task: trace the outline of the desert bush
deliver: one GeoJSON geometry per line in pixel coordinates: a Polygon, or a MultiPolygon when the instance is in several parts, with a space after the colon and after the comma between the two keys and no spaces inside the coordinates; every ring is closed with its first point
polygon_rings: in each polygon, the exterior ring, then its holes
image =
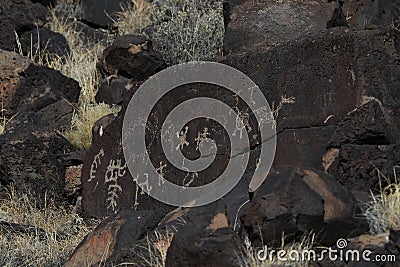
{"type": "Polygon", "coordinates": [[[82,14],[82,5],[81,0],[57,0],[57,4],[54,8],[54,10],[56,14],[60,14],[61,16],[66,17],[73,19],[77,19],[81,18],[82,14]]]}
{"type": "Polygon", "coordinates": [[[6,199],[0,200],[0,221],[31,226],[36,230],[30,233],[18,233],[10,230],[0,229],[0,266],[52,266],[62,266],[72,253],[75,248],[85,235],[89,233],[92,228],[87,226],[77,214],[75,208],[71,207],[64,208],[56,205],[48,198],[44,207],[39,208],[30,195],[17,193],[12,187],[8,192],[6,199]]]}
{"type": "Polygon", "coordinates": [[[223,18],[222,1],[216,1],[188,0],[178,1],[166,0],[153,10],[153,32],[151,37],[156,40],[156,49],[161,52],[164,58],[170,65],[192,61],[209,60],[222,55],[222,49],[224,33],[224,25],[223,18]]]}
{"type": "Polygon", "coordinates": [[[371,234],[378,234],[385,233],[392,229],[395,230],[400,230],[400,185],[397,179],[396,171],[400,168],[400,166],[396,166],[398,167],[394,167],[394,181],[392,182],[385,176],[378,171],[380,181],[385,180],[389,183],[386,187],[381,187],[380,193],[377,197],[372,193],[372,201],[369,203],[367,203],[364,214],[369,224],[371,234]]]}

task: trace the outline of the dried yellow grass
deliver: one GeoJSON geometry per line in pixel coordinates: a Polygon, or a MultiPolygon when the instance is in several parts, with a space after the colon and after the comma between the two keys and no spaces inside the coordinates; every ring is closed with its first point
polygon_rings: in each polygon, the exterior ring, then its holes
{"type": "Polygon", "coordinates": [[[46,65],[51,68],[58,70],[66,76],[72,78],[78,82],[81,88],[78,108],[75,112],[72,119],[70,129],[62,134],[77,148],[83,150],[90,148],[92,140],[92,128],[96,121],[102,117],[109,114],[119,112],[119,107],[95,103],[95,98],[97,91],[99,82],[99,78],[96,65],[100,56],[109,40],[105,40],[95,44],[88,44],[81,39],[73,24],[66,19],[68,18],[63,19],[56,16],[55,10],[52,10],[52,19],[49,25],[50,29],[65,36],[70,47],[70,53],[65,57],[55,57],[51,60],[46,60],[46,65]]]}
{"type": "Polygon", "coordinates": [[[152,18],[151,18],[154,6],[144,0],[132,0],[131,4],[126,6],[122,5],[121,8],[121,12],[117,12],[117,19],[113,22],[118,29],[118,35],[135,34],[141,34],[146,27],[152,24],[152,18]]]}
{"type": "Polygon", "coordinates": [[[393,168],[394,176],[394,181],[391,182],[389,178],[385,176],[380,172],[378,170],[379,180],[385,179],[389,184],[385,187],[381,187],[380,194],[377,196],[371,193],[372,195],[372,201],[369,203],[367,203],[367,207],[364,213],[365,217],[366,217],[370,227],[370,232],[375,235],[385,233],[392,229],[397,231],[400,230],[400,185],[397,179],[397,170],[400,166],[396,166],[393,168]]]}
{"type": "Polygon", "coordinates": [[[34,233],[27,234],[23,233],[7,232],[4,230],[0,230],[0,266],[41,266],[45,267],[62,266],[72,253],[75,248],[82,239],[90,232],[91,228],[87,226],[72,207],[64,208],[55,205],[51,200],[47,199],[47,203],[40,209],[28,194],[18,194],[12,187],[9,191],[7,198],[0,200],[0,220],[8,222],[31,226],[35,229],[34,233]],[[44,230],[45,235],[39,235],[44,230]]]}
{"type": "Polygon", "coordinates": [[[68,140],[77,148],[81,150],[85,150],[89,149],[92,143],[92,129],[95,123],[101,118],[107,115],[114,113],[118,113],[120,110],[120,106],[111,106],[107,104],[102,103],[98,104],[90,104],[81,106],[74,114],[73,117],[70,130],[69,130],[61,134],[68,140]]]}
{"type": "Polygon", "coordinates": [[[96,67],[99,57],[104,49],[104,44],[99,43],[95,44],[89,44],[85,42],[79,37],[79,32],[75,31],[75,26],[67,20],[67,18],[61,19],[57,17],[55,11],[52,9],[52,20],[48,25],[50,29],[63,35],[67,41],[71,51],[66,57],[56,57],[51,60],[45,60],[48,67],[58,70],[64,75],[77,81],[81,87],[80,103],[85,104],[94,103],[98,85],[99,83],[99,79],[96,67]]]}
{"type": "MultiPolygon", "coordinates": [[[[241,256],[241,267],[261,267],[284,266],[301,267],[308,266],[308,260],[300,261],[291,261],[288,257],[288,261],[284,261],[280,260],[275,256],[271,259],[267,256],[266,260],[262,261],[258,259],[257,254],[258,250],[254,248],[251,242],[246,235],[244,242],[246,249],[246,254],[241,256]]],[[[286,251],[286,255],[291,251],[296,251],[301,254],[305,251],[311,250],[315,244],[315,234],[310,233],[305,235],[297,242],[292,243],[285,245],[285,239],[284,234],[282,234],[281,247],[274,250],[281,250],[286,251]]]]}

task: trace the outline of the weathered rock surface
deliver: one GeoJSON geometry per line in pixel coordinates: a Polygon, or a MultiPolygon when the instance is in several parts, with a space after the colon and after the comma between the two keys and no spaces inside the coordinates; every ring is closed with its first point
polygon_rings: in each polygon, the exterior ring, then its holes
{"type": "MultiPolygon", "coordinates": [[[[354,138],[368,138],[372,135],[376,135],[380,143],[396,143],[398,139],[398,131],[400,122],[395,114],[400,111],[397,89],[400,85],[397,48],[399,40],[394,32],[378,30],[370,31],[351,32],[341,28],[335,28],[318,34],[277,46],[267,51],[257,51],[227,56],[221,61],[240,70],[250,77],[260,88],[264,93],[269,103],[278,103],[283,95],[295,98],[294,104],[285,105],[280,112],[277,121],[278,145],[274,165],[291,164],[299,166],[308,166],[321,169],[321,159],[329,145],[336,126],[339,122],[346,118],[347,114],[363,104],[371,100],[378,102],[380,106],[367,107],[361,112],[367,112],[366,118],[359,117],[357,123],[369,123],[364,126],[352,127],[354,138]],[[371,115],[376,122],[371,121],[371,115]],[[378,130],[380,124],[383,128],[378,130]],[[383,134],[385,141],[381,140],[383,134]]],[[[342,136],[346,139],[352,138],[342,136]]]]}
{"type": "Polygon", "coordinates": [[[58,71],[45,67],[36,65],[14,52],[0,51],[0,79],[0,96],[3,100],[3,108],[8,116],[27,111],[37,111],[54,103],[63,99],[72,103],[76,103],[79,96],[80,90],[79,84],[74,80],[64,76],[58,71]]]}
{"type": "Polygon", "coordinates": [[[245,249],[238,235],[229,224],[229,216],[226,214],[223,202],[215,202],[209,205],[191,209],[184,214],[173,219],[179,223],[175,225],[176,232],[168,249],[165,266],[233,266],[237,267],[241,266],[241,255],[244,255],[245,249]]]}
{"type": "Polygon", "coordinates": [[[1,92],[0,96],[4,96],[3,108],[7,111],[3,113],[8,117],[14,116],[7,125],[5,133],[0,136],[0,181],[3,186],[14,184],[16,189],[22,192],[30,191],[40,205],[44,192],[49,191],[49,194],[54,194],[58,200],[63,200],[64,194],[64,175],[65,167],[74,164],[67,156],[75,151],[71,144],[58,133],[70,123],[74,109],[73,105],[77,103],[80,89],[77,82],[60,74],[58,71],[35,65],[13,52],[1,51],[0,55],[1,61],[1,92]]]}
{"type": "Polygon", "coordinates": [[[366,266],[371,267],[394,267],[399,265],[400,254],[398,243],[397,245],[399,232],[391,231],[389,236],[385,235],[373,236],[367,234],[361,235],[348,242],[344,248],[340,249],[336,246],[332,247],[333,250],[341,251],[342,255],[348,255],[349,259],[348,262],[338,260],[334,261],[327,258],[313,266],[342,267],[362,267],[366,266]],[[356,253],[351,255],[352,251],[358,251],[358,258],[356,253]]]}
{"type": "Polygon", "coordinates": [[[354,145],[350,144],[341,146],[341,147],[337,156],[332,164],[328,169],[328,172],[336,177],[339,182],[346,187],[352,190],[358,190],[366,192],[372,189],[379,193],[381,182],[384,187],[387,182],[383,175],[392,180],[396,172],[399,176],[399,170],[392,167],[398,166],[400,162],[400,148],[399,144],[385,145],[354,145]]]}
{"type": "MultiPolygon", "coordinates": [[[[16,53],[2,50],[0,53],[0,73],[1,77],[0,86],[0,96],[2,100],[2,109],[7,111],[10,107],[17,87],[19,86],[21,78],[20,73],[26,69],[32,62],[16,53]]],[[[8,113],[14,114],[16,113],[12,111],[8,113]]]]}
{"type": "Polygon", "coordinates": [[[398,139],[398,130],[393,128],[393,125],[387,122],[385,115],[377,101],[372,100],[352,111],[339,123],[329,143],[330,150],[324,155],[324,160],[329,159],[330,163],[326,165],[325,170],[334,176],[343,185],[352,190],[368,192],[372,189],[379,191],[381,185],[385,186],[386,182],[384,176],[388,178],[393,178],[396,170],[392,168],[400,163],[398,139]]]}
{"type": "Polygon", "coordinates": [[[105,264],[102,266],[114,266],[121,263],[133,262],[139,266],[148,266],[146,265],[140,265],[140,256],[135,254],[141,249],[136,247],[140,244],[138,241],[146,237],[147,232],[155,228],[159,220],[153,211],[126,211],[108,218],[103,221],[79,244],[70,258],[65,265],[66,267],[95,266],[99,266],[99,264],[105,264]]]}
{"type": "Polygon", "coordinates": [[[114,13],[121,11],[121,5],[125,5],[133,3],[129,0],[83,0],[82,5],[83,11],[82,18],[98,27],[106,28],[114,23],[110,18],[116,19],[116,14],[114,13]]]}
{"type": "MultiPolygon", "coordinates": [[[[322,160],[332,140],[347,142],[359,137],[369,141],[371,135],[386,136],[384,143],[394,143],[397,139],[396,130],[400,124],[400,120],[394,114],[400,112],[397,89],[400,85],[397,48],[398,38],[390,31],[379,30],[359,32],[352,32],[336,28],[310,37],[280,45],[268,51],[257,51],[227,56],[221,61],[240,70],[249,76],[260,88],[269,102],[277,104],[283,95],[295,98],[295,102],[284,106],[277,119],[278,144],[274,166],[289,164],[293,166],[333,170],[334,156],[328,164],[322,160]],[[340,121],[349,119],[347,114],[371,99],[379,103],[379,109],[375,104],[371,103],[361,109],[364,115],[355,119],[366,126],[349,128],[352,123],[344,121],[334,137],[332,137],[340,121]],[[379,124],[388,126],[378,131],[379,124]]],[[[115,120],[106,128],[87,154],[83,170],[83,203],[85,216],[98,218],[116,211],[136,207],[141,209],[141,203],[153,200],[136,190],[136,186],[126,167],[120,142],[120,135],[124,112],[124,108],[115,120]],[[111,181],[106,175],[118,173],[118,178],[112,177],[112,183],[118,182],[119,187],[115,204],[111,204],[109,197],[113,195],[111,181]]],[[[182,101],[202,96],[217,98],[232,107],[237,107],[239,111],[247,111],[246,106],[231,95],[225,89],[210,85],[192,84],[169,93],[155,106],[149,119],[146,140],[154,166],[167,165],[163,170],[168,180],[180,185],[189,181],[184,173],[170,167],[162,149],[160,138],[160,130],[165,116],[182,101]]],[[[196,138],[207,128],[211,138],[218,144],[219,153],[214,164],[191,182],[190,186],[204,185],[212,181],[225,169],[229,156],[229,140],[221,127],[209,121],[197,120],[189,122],[185,140],[190,144],[184,147],[183,152],[186,157],[194,159],[199,156],[196,146],[196,138]]],[[[254,160],[259,152],[257,142],[257,127],[253,113],[248,112],[251,153],[250,162],[254,160]]],[[[158,204],[144,204],[143,209],[156,208],[158,204]]],[[[249,164],[246,173],[250,173],[255,164],[249,164]]],[[[127,95],[124,106],[131,99],[127,95]]],[[[342,173],[328,171],[336,176],[342,173]]],[[[387,161],[388,166],[394,162],[387,161]]],[[[336,151],[336,157],[341,152],[336,151]]]]}
{"type": "Polygon", "coordinates": [[[346,117],[340,122],[339,122],[337,127],[331,138],[329,147],[339,148],[340,146],[345,144],[368,145],[387,145],[396,141],[399,136],[395,136],[396,132],[396,129],[390,129],[391,125],[386,120],[383,112],[377,101],[372,100],[348,113],[346,117]]]}
{"type": "Polygon", "coordinates": [[[2,1],[0,4],[0,34],[1,32],[0,49],[12,51],[17,48],[15,32],[19,35],[26,31],[34,29],[37,27],[42,27],[45,23],[50,14],[47,8],[42,5],[38,3],[34,4],[30,1],[26,0],[12,0],[8,1],[2,1]]]}
{"type": "Polygon", "coordinates": [[[133,90],[138,88],[139,84],[132,83],[130,79],[122,77],[115,78],[111,78],[102,82],[101,83],[95,98],[97,103],[101,103],[121,105],[127,97],[129,93],[128,91],[132,89],[133,90]]]}
{"type": "MultiPolygon", "coordinates": [[[[331,1],[276,1],[266,0],[258,1],[247,0],[245,1],[227,1],[232,5],[230,19],[226,32],[224,42],[224,50],[226,54],[251,51],[257,47],[273,46],[289,40],[293,40],[309,33],[316,33],[327,28],[327,23],[332,20],[336,9],[340,10],[339,2],[331,1]]],[[[336,26],[344,26],[336,22],[336,26]]]]}
{"type": "MultiPolygon", "coordinates": [[[[69,46],[66,39],[62,34],[54,32],[48,29],[42,29],[35,29],[26,32],[21,35],[20,40],[22,50],[25,55],[31,54],[35,55],[36,51],[45,51],[49,54],[50,58],[55,55],[61,57],[68,54],[70,50],[69,46]]],[[[36,60],[38,56],[36,54],[36,60]]]]}
{"type": "Polygon", "coordinates": [[[119,75],[133,80],[134,81],[143,81],[152,75],[165,68],[167,66],[159,53],[153,50],[152,41],[142,36],[134,35],[124,35],[116,38],[112,45],[106,48],[103,53],[104,68],[109,75],[119,75]]]}
{"type": "Polygon", "coordinates": [[[397,0],[380,1],[358,0],[342,0],[342,6],[344,14],[345,14],[350,28],[355,29],[367,29],[372,28],[378,26],[384,26],[388,27],[394,23],[394,25],[399,18],[398,13],[400,9],[400,4],[397,0]]]}
{"type": "Polygon", "coordinates": [[[323,245],[331,245],[339,238],[361,234],[368,230],[368,226],[363,219],[355,218],[357,210],[357,205],[350,193],[331,176],[319,171],[285,166],[271,173],[261,187],[257,190],[251,203],[245,209],[241,218],[243,228],[252,240],[260,240],[279,246],[283,231],[288,242],[310,231],[317,234],[317,238],[323,245]]]}

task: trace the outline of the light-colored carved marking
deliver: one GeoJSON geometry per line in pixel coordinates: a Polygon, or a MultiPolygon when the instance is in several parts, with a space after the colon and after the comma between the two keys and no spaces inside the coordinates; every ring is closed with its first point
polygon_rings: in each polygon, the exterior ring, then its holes
{"type": "Polygon", "coordinates": [[[188,131],[189,129],[189,127],[185,127],[184,131],[181,131],[178,135],[179,144],[178,145],[176,148],[176,150],[181,149],[183,149],[185,145],[188,146],[189,144],[190,143],[186,140],[188,131]]]}
{"type": "Polygon", "coordinates": [[[108,189],[106,201],[108,204],[107,209],[111,208],[114,213],[118,212],[117,211],[117,199],[119,198],[119,194],[123,191],[122,187],[118,184],[118,180],[119,178],[124,176],[126,173],[127,164],[122,165],[121,163],[121,159],[119,159],[115,160],[111,159],[107,168],[107,170],[105,176],[105,183],[108,183],[108,189]]]}
{"type": "Polygon", "coordinates": [[[147,194],[144,192],[150,192],[152,188],[149,183],[148,179],[149,175],[148,173],[144,173],[145,181],[141,183],[140,184],[138,180],[137,182],[138,184],[143,190],[141,191],[141,195],[147,194]]]}
{"type": "Polygon", "coordinates": [[[137,210],[137,208],[139,204],[138,198],[138,194],[140,189],[139,185],[135,182],[136,189],[135,192],[134,202],[133,204],[134,210],[137,210]]]}
{"type": "Polygon", "coordinates": [[[210,134],[207,127],[206,126],[203,130],[203,132],[199,132],[197,137],[195,138],[196,144],[196,150],[199,150],[199,145],[201,141],[206,139],[209,138],[210,134]]]}
{"type": "Polygon", "coordinates": [[[91,182],[94,178],[95,180],[96,169],[97,169],[99,164],[101,164],[101,157],[105,156],[104,155],[104,150],[102,149],[100,149],[99,153],[96,155],[95,156],[93,161],[92,162],[90,170],[90,176],[88,180],[88,182],[91,182]]]}
{"type": "Polygon", "coordinates": [[[163,173],[164,168],[168,167],[167,166],[167,164],[163,164],[162,160],[159,164],[159,167],[156,168],[157,173],[159,173],[159,177],[158,184],[160,187],[162,183],[163,184],[166,182],[162,179],[164,176],[164,171],[163,173]]]}
{"type": "Polygon", "coordinates": [[[183,186],[185,187],[189,187],[192,182],[197,178],[199,177],[198,173],[196,172],[194,173],[188,173],[185,177],[183,181],[183,186]],[[187,181],[187,177],[188,179],[190,176],[190,180],[187,181]]]}

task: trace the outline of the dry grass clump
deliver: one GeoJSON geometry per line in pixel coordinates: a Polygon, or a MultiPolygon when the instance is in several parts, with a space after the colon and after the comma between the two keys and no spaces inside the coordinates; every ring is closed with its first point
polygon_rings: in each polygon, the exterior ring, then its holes
{"type": "Polygon", "coordinates": [[[37,207],[35,202],[27,194],[19,195],[14,189],[10,188],[7,199],[0,200],[0,221],[31,226],[34,230],[28,233],[23,232],[19,233],[9,229],[0,227],[0,266],[8,266],[62,266],[69,257],[77,245],[90,230],[76,213],[74,208],[67,209],[57,206],[49,200],[45,206],[41,208],[37,207]]]}
{"type": "Polygon", "coordinates": [[[166,258],[168,249],[172,241],[174,234],[173,232],[169,232],[162,234],[156,230],[153,237],[147,236],[147,245],[146,249],[148,253],[147,257],[142,255],[140,256],[146,265],[146,266],[159,267],[165,267],[166,258]]]}
{"type": "Polygon", "coordinates": [[[118,29],[118,35],[135,34],[141,34],[145,28],[152,24],[152,18],[151,18],[154,6],[144,0],[133,0],[128,6],[121,5],[121,12],[117,12],[117,20],[115,21],[115,25],[118,29]]]}
{"type": "Polygon", "coordinates": [[[1,108],[0,113],[0,135],[4,133],[6,127],[6,123],[7,124],[9,120],[7,118],[4,114],[5,109],[1,108]]]}
{"type": "Polygon", "coordinates": [[[8,120],[5,116],[1,115],[0,118],[0,135],[4,133],[8,120]]]}
{"type": "Polygon", "coordinates": [[[151,236],[149,235],[146,236],[146,245],[142,246],[137,246],[135,252],[140,260],[137,262],[124,262],[116,266],[135,266],[142,267],[146,266],[153,267],[165,267],[167,252],[170,245],[174,236],[175,230],[173,231],[167,230],[166,232],[162,233],[156,230],[152,234],[151,236]]]}
{"type": "Polygon", "coordinates": [[[246,255],[242,255],[241,262],[241,267],[259,267],[282,266],[303,267],[309,264],[309,259],[303,259],[299,257],[301,259],[294,261],[289,257],[291,251],[295,251],[301,254],[312,250],[315,243],[315,234],[307,234],[302,237],[299,242],[296,242],[285,245],[284,236],[282,234],[281,247],[279,248],[274,248],[275,251],[270,258],[269,253],[264,261],[264,259],[260,260],[257,255],[259,250],[253,247],[250,240],[246,236],[244,242],[246,249],[246,255]],[[277,257],[277,251],[282,250],[286,252],[285,256],[283,256],[287,258],[287,261],[279,260],[277,257]]]}
{"type": "Polygon", "coordinates": [[[176,1],[167,0],[153,11],[153,32],[152,37],[156,42],[156,49],[160,51],[167,62],[172,65],[192,61],[209,60],[222,55],[222,51],[224,32],[223,12],[222,1],[184,0],[177,4],[176,1]]]}
{"type": "MultiPolygon", "coordinates": [[[[99,82],[99,78],[96,66],[98,59],[109,40],[105,40],[101,43],[91,44],[81,39],[73,24],[66,18],[60,18],[56,14],[55,9],[52,12],[52,20],[49,24],[50,29],[65,36],[70,47],[71,52],[65,57],[54,57],[56,59],[48,60],[46,65],[59,71],[66,76],[74,79],[80,84],[81,90],[78,108],[74,114],[71,123],[70,130],[62,134],[75,146],[81,150],[86,150],[91,146],[92,138],[92,128],[95,122],[102,117],[109,114],[118,112],[120,108],[102,104],[95,104],[95,96],[97,92],[99,82]]],[[[63,11],[68,10],[66,7],[63,11]]]]}
{"type": "Polygon", "coordinates": [[[367,219],[370,228],[370,232],[375,235],[388,232],[390,230],[400,230],[400,185],[398,179],[397,181],[396,169],[400,168],[400,166],[396,166],[394,169],[394,182],[390,182],[390,180],[378,171],[378,174],[381,181],[382,176],[390,184],[380,190],[380,194],[376,196],[372,194],[372,201],[368,203],[364,214],[367,219]]]}
{"type": "Polygon", "coordinates": [[[66,18],[60,18],[56,15],[55,10],[52,10],[52,20],[48,25],[50,29],[63,35],[67,41],[71,51],[66,57],[56,57],[51,60],[46,60],[46,65],[51,68],[58,70],[64,75],[78,81],[81,87],[80,103],[84,104],[93,103],[95,102],[95,97],[99,81],[96,65],[99,57],[104,49],[104,45],[99,43],[95,44],[88,44],[87,42],[80,38],[79,32],[77,32],[74,25],[66,18]]]}
{"type": "Polygon", "coordinates": [[[97,104],[90,104],[81,106],[79,110],[76,111],[73,117],[70,130],[63,133],[64,136],[77,148],[81,150],[86,150],[90,148],[92,141],[92,129],[96,121],[105,116],[113,113],[117,113],[121,110],[119,106],[112,106],[102,103],[97,104]]]}
{"type": "Polygon", "coordinates": [[[6,110],[4,109],[3,102],[1,102],[0,115],[0,135],[1,135],[5,132],[6,128],[6,125],[12,120],[15,115],[10,118],[5,115],[6,110]]]}

